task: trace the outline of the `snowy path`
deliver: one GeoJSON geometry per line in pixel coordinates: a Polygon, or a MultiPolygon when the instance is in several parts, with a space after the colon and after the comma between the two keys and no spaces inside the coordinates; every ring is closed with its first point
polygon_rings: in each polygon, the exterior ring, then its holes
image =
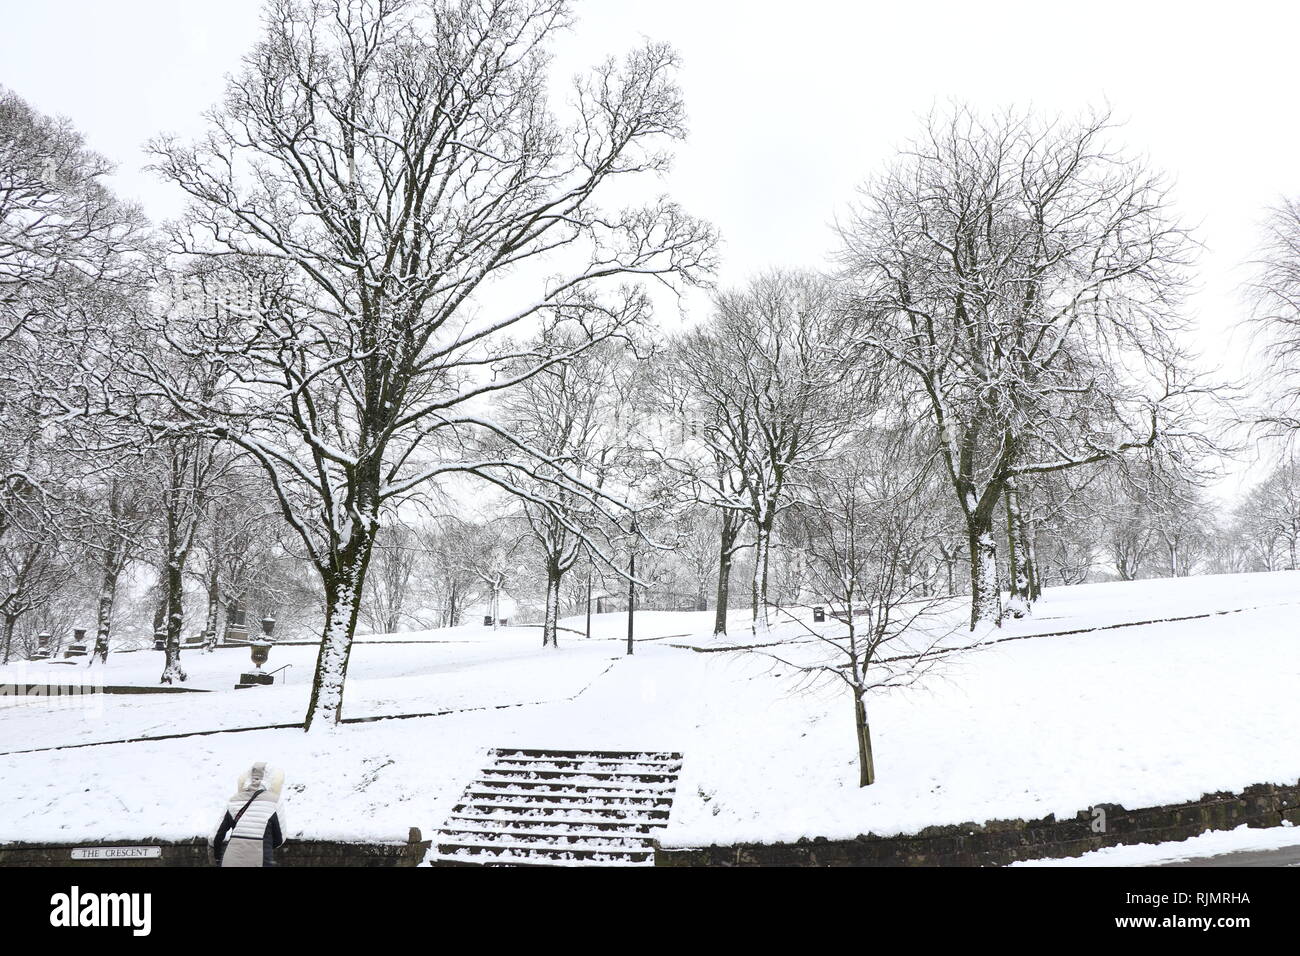
{"type": "MultiPolygon", "coordinates": [[[[27,698],[0,698],[0,751],[7,752],[117,740],[301,722],[310,693],[307,681],[316,653],[315,647],[280,647],[270,668],[291,661],[300,672],[297,682],[234,692],[233,683],[241,669],[247,669],[248,651],[243,648],[220,649],[210,654],[192,652],[182,657],[191,677],[187,684],[223,692],[204,695],[206,704],[178,707],[172,695],[96,695],[58,702],[27,698]],[[51,719],[51,708],[62,718],[51,719]]],[[[617,650],[602,641],[576,646],[563,656],[540,654],[531,635],[526,643],[517,637],[488,646],[359,645],[355,648],[343,711],[348,718],[471,709],[570,697],[591,682],[607,665],[617,650]],[[527,660],[528,667],[501,666],[527,660]]],[[[109,659],[110,681],[157,681],[158,655],[142,652],[109,659]]],[[[43,669],[31,666],[26,673],[36,675],[43,669]]]]}

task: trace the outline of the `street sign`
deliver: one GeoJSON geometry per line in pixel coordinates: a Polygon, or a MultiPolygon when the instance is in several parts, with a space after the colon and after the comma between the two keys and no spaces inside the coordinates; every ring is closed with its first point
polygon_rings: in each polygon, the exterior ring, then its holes
{"type": "Polygon", "coordinates": [[[98,847],[76,847],[71,850],[71,860],[109,860],[132,859],[152,859],[161,857],[161,846],[102,846],[98,847]]]}

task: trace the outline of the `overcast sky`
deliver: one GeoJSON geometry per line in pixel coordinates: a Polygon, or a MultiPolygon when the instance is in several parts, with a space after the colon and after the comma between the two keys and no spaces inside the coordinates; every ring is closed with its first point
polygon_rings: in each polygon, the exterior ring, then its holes
{"type": "MultiPolygon", "coordinates": [[[[1202,329],[1197,341],[1214,365],[1235,352],[1227,336],[1243,309],[1237,292],[1265,207],[1284,195],[1300,194],[1300,125],[1296,115],[1295,43],[1300,34],[1300,6],[1291,3],[1021,2],[903,2],[668,0],[589,0],[578,5],[579,25],[560,45],[557,69],[563,75],[648,38],[673,42],[684,58],[682,78],[692,129],[668,184],[675,198],[719,227],[725,239],[723,281],[736,282],[771,264],[819,265],[834,242],[828,226],[862,179],[882,166],[933,105],[956,97],[984,109],[1026,104],[1049,113],[1109,104],[1124,123],[1121,139],[1175,177],[1178,204],[1207,247],[1200,264],[1202,290],[1193,303],[1202,329]]],[[[203,129],[200,112],[218,98],[224,79],[258,35],[260,0],[112,0],[0,0],[0,81],[46,112],[68,115],[93,146],[121,165],[117,186],[159,220],[179,211],[179,196],[141,171],[143,142],[160,131],[194,135],[203,129]]]]}

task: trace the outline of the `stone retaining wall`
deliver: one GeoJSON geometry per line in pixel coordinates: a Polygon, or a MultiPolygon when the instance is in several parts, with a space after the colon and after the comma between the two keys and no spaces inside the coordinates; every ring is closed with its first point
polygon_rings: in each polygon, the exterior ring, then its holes
{"type": "Polygon", "coordinates": [[[1075,856],[1107,846],[1180,841],[1208,830],[1228,830],[1244,824],[1253,827],[1280,826],[1284,820],[1300,826],[1300,785],[1261,784],[1247,787],[1240,793],[1223,792],[1207,794],[1192,802],[1131,810],[1111,803],[1079,811],[1073,819],[1003,820],[926,828],[918,833],[891,837],[866,834],[851,840],[804,839],[792,844],[746,844],[700,848],[656,848],[656,866],[999,866],[1019,860],[1075,856]],[[1103,820],[1097,811],[1104,811],[1104,831],[1094,832],[1103,820]]]}
{"type": "MultiPolygon", "coordinates": [[[[60,844],[40,843],[16,843],[0,844],[0,867],[97,866],[145,866],[200,867],[213,865],[207,839],[167,841],[144,838],[139,840],[93,841],[60,844]],[[161,856],[153,859],[73,860],[70,852],[77,847],[113,847],[118,846],[155,846],[161,848],[161,856]]],[[[413,827],[406,842],[370,843],[306,840],[291,840],[275,852],[276,864],[286,866],[325,866],[410,867],[420,864],[430,846],[430,841],[423,840],[419,829],[413,827]]]]}

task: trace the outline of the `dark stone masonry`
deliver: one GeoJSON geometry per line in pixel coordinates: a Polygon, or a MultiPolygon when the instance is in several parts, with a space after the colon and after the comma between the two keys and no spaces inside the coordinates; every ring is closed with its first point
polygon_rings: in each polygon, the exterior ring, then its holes
{"type": "Polygon", "coordinates": [[[868,833],[851,840],[804,839],[792,844],[747,844],[681,849],[656,848],[656,866],[999,866],[1020,860],[1074,856],[1108,846],[1181,841],[1207,830],[1228,830],[1239,826],[1272,827],[1287,821],[1300,826],[1300,783],[1293,785],[1260,784],[1247,787],[1240,793],[1222,792],[1205,795],[1193,802],[1130,810],[1111,803],[1080,811],[1072,819],[1004,820],[930,827],[913,834],[885,838],[868,833]],[[1098,808],[1105,812],[1105,832],[1093,832],[1098,808]]]}
{"type": "MultiPolygon", "coordinates": [[[[211,853],[206,838],[177,841],[142,839],[97,842],[95,841],[61,844],[0,843],[0,867],[23,866],[150,866],[199,867],[212,865],[211,853]],[[73,848],[139,846],[160,847],[161,855],[155,858],[104,860],[72,860],[73,848]]],[[[291,840],[275,852],[276,864],[285,866],[410,867],[419,865],[431,844],[413,827],[407,842],[369,843],[305,840],[291,840]]]]}
{"type": "MultiPolygon", "coordinates": [[[[1192,802],[1131,810],[1111,803],[1079,811],[1071,819],[1003,820],[930,827],[914,834],[890,837],[865,834],[851,840],[804,839],[792,844],[747,844],[701,848],[655,849],[656,866],[998,866],[1019,860],[1074,856],[1107,846],[1180,841],[1208,830],[1280,826],[1284,820],[1300,826],[1300,782],[1294,785],[1258,784],[1237,792],[1209,793],[1192,802]],[[1105,832],[1094,832],[1098,808],[1105,813],[1105,832]]],[[[212,860],[206,839],[165,841],[145,839],[70,843],[0,843],[0,866],[209,866],[212,860]],[[108,861],[71,859],[74,847],[152,846],[162,850],[159,857],[108,861]]],[[[377,843],[295,840],[276,851],[277,864],[288,866],[417,866],[431,846],[414,827],[406,842],[377,843]]]]}

